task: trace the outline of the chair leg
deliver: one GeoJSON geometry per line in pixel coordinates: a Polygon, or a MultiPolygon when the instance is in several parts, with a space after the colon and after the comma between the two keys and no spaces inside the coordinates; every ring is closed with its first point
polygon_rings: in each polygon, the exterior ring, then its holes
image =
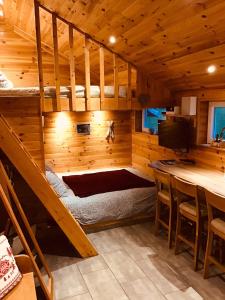
{"type": "Polygon", "coordinates": [[[200,220],[196,222],[196,233],[195,238],[194,255],[194,271],[197,271],[198,269],[199,252],[201,240],[201,225],[200,220]]]}
{"type": "Polygon", "coordinates": [[[168,243],[170,249],[172,246],[172,233],[173,225],[172,227],[173,223],[173,213],[172,206],[170,207],[169,216],[169,221],[168,236],[168,243]]]}
{"type": "Polygon", "coordinates": [[[213,233],[209,228],[208,233],[207,244],[206,249],[204,265],[204,277],[205,279],[208,278],[209,268],[209,256],[211,255],[213,240],[213,233]]]}
{"type": "Polygon", "coordinates": [[[179,250],[179,237],[178,237],[180,233],[181,229],[181,215],[179,211],[179,209],[178,207],[177,214],[177,222],[176,227],[175,242],[175,255],[177,255],[179,250]]]}
{"type": "Polygon", "coordinates": [[[158,235],[159,227],[160,223],[159,225],[160,213],[160,207],[161,209],[160,204],[160,202],[157,198],[156,205],[156,209],[155,224],[155,235],[158,235]]]}

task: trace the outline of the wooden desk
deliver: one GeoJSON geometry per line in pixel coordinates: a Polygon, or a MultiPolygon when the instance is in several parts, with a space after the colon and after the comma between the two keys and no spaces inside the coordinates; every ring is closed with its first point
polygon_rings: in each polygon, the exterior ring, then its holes
{"type": "Polygon", "coordinates": [[[172,175],[176,176],[205,188],[220,194],[225,197],[225,176],[222,172],[205,167],[197,165],[191,165],[180,163],[179,161],[174,165],[168,165],[164,164],[159,161],[156,161],[149,165],[149,166],[153,168],[156,168],[163,171],[171,174],[172,175]]]}

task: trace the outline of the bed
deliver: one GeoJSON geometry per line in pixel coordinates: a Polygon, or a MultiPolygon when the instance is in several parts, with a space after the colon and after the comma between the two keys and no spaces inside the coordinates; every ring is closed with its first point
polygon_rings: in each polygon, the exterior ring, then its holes
{"type": "MultiPolygon", "coordinates": [[[[57,175],[48,169],[46,172],[46,176],[49,182],[60,198],[61,200],[80,224],[86,229],[100,229],[117,225],[125,224],[130,222],[135,223],[148,219],[154,215],[155,207],[155,201],[156,193],[155,186],[147,187],[130,188],[123,190],[100,193],[85,197],[77,197],[72,190],[63,182],[62,178],[66,175],[72,175],[69,173],[62,173],[57,175]]],[[[147,178],[136,170],[132,168],[127,168],[128,171],[142,178],[147,178]]]]}
{"type": "MultiPolygon", "coordinates": [[[[38,96],[39,94],[39,87],[25,87],[21,88],[0,88],[0,96],[38,96]]],[[[70,98],[71,96],[71,90],[70,86],[61,86],[60,89],[60,97],[63,98],[70,98]]],[[[100,96],[100,86],[95,85],[91,85],[93,86],[90,86],[90,96],[93,98],[99,98],[100,96]]],[[[51,86],[47,87],[44,87],[45,98],[55,98],[55,87],[51,86]]],[[[106,98],[114,98],[114,86],[105,86],[104,89],[104,94],[106,98]]],[[[76,97],[80,98],[84,98],[85,96],[85,87],[81,85],[76,85],[76,97]]],[[[119,86],[119,97],[122,98],[126,98],[127,96],[127,90],[126,86],[119,86]]]]}

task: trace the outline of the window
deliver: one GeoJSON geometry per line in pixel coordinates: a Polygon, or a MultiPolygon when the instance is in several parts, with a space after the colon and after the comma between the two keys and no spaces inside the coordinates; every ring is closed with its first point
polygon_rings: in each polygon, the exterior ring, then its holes
{"type": "Polygon", "coordinates": [[[149,132],[152,134],[158,134],[158,124],[160,120],[165,120],[166,118],[166,108],[148,108],[143,110],[143,118],[142,131],[149,132]]]}
{"type": "Polygon", "coordinates": [[[225,140],[225,129],[223,133],[222,130],[225,126],[225,102],[210,102],[209,105],[209,109],[208,128],[208,138],[207,140],[209,144],[213,139],[215,139],[218,134],[220,138],[221,133],[222,135],[222,140],[225,140]]]}

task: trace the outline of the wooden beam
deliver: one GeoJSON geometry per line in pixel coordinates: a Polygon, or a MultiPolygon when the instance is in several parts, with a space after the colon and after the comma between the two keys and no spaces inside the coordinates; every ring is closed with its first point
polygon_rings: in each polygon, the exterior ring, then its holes
{"type": "Polygon", "coordinates": [[[57,24],[57,19],[56,14],[53,13],[52,16],[52,23],[53,37],[54,55],[54,62],[55,76],[56,94],[55,103],[54,107],[56,111],[61,111],[60,94],[60,83],[59,66],[59,62],[58,47],[58,43],[57,24]]]}
{"type": "MultiPolygon", "coordinates": [[[[13,26],[13,30],[16,34],[30,42],[36,45],[36,38],[28,33],[24,31],[20,28],[17,26],[13,26]]],[[[42,51],[43,51],[51,55],[52,57],[53,51],[54,51],[53,46],[51,46],[46,43],[42,40],[41,41],[41,47],[42,51]]],[[[68,56],[61,53],[59,53],[59,57],[66,63],[68,62],[68,56]]]]}
{"type": "Polygon", "coordinates": [[[85,95],[86,99],[85,108],[87,111],[87,101],[91,100],[90,99],[90,56],[88,44],[89,42],[87,38],[85,36],[85,45],[84,49],[85,57],[85,95]]]}
{"type": "Polygon", "coordinates": [[[82,257],[87,257],[96,255],[97,253],[78,223],[56,194],[49,184],[46,178],[24,147],[22,143],[10,127],[2,115],[0,115],[0,132],[1,148],[15,167],[42,203],[49,213],[60,227],[72,244],[77,250],[82,257]]]}
{"type": "Polygon", "coordinates": [[[69,41],[70,55],[69,59],[70,65],[70,76],[71,94],[70,105],[70,109],[71,111],[75,111],[76,109],[76,90],[75,73],[75,67],[74,50],[74,41],[73,28],[70,24],[69,27],[69,41]]]}
{"type": "Polygon", "coordinates": [[[35,18],[36,39],[37,54],[38,62],[38,67],[39,83],[41,102],[41,110],[43,111],[45,110],[44,95],[44,89],[43,70],[42,56],[41,43],[41,39],[40,22],[40,18],[39,5],[38,1],[35,0],[34,2],[35,18]]]}
{"type": "Polygon", "coordinates": [[[100,45],[99,51],[100,67],[100,110],[101,108],[101,102],[104,101],[104,87],[105,83],[104,76],[104,48],[101,46],[100,45]]]}
{"type": "Polygon", "coordinates": [[[128,78],[127,93],[127,100],[130,101],[132,96],[131,93],[131,66],[128,62],[127,66],[128,70],[128,78]]]}
{"type": "Polygon", "coordinates": [[[118,59],[116,54],[114,52],[113,57],[114,73],[114,97],[117,101],[118,99],[119,88],[118,83],[118,59]]]}

